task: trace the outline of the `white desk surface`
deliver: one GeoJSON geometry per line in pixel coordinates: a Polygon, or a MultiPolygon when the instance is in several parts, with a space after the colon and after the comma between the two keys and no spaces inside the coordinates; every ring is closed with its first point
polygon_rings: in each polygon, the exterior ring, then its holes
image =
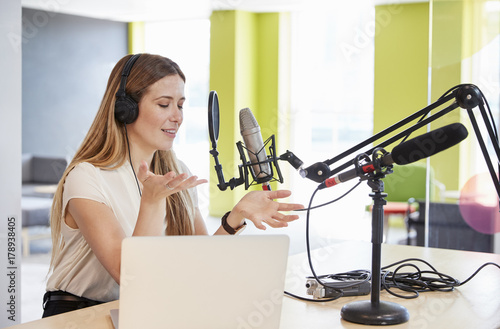
{"type": "MultiPolygon", "coordinates": [[[[403,324],[391,326],[391,328],[469,328],[496,329],[500,328],[500,269],[489,265],[469,282],[451,292],[432,292],[422,293],[419,298],[407,300],[395,297],[385,291],[381,291],[380,300],[395,302],[407,308],[411,319],[403,324]]],[[[382,266],[408,258],[423,258],[439,271],[462,281],[468,278],[478,267],[487,262],[494,262],[500,265],[500,255],[494,254],[441,249],[393,245],[382,245],[382,266]]],[[[327,328],[365,328],[370,326],[351,323],[343,320],[340,315],[341,308],[346,304],[353,301],[370,299],[370,295],[355,297],[344,297],[332,302],[317,303],[300,301],[284,296],[282,314],[281,329],[327,328]]],[[[371,268],[371,243],[358,241],[347,241],[331,245],[314,251],[313,260],[317,274],[330,274],[353,270],[371,268]]],[[[31,322],[10,327],[14,329],[54,329],[58,328],[71,329],[114,329],[109,314],[110,309],[118,308],[119,301],[112,302],[31,322]]],[[[305,278],[310,272],[305,253],[289,257],[286,286],[286,291],[308,297],[305,293],[305,278]]]]}

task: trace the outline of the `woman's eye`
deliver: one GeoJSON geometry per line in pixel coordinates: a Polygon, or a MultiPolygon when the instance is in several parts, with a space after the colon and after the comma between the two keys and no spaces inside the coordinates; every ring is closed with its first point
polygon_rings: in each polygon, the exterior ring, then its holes
{"type": "Polygon", "coordinates": [[[159,104],[159,106],[163,108],[166,108],[170,105],[168,104],[159,104]]]}

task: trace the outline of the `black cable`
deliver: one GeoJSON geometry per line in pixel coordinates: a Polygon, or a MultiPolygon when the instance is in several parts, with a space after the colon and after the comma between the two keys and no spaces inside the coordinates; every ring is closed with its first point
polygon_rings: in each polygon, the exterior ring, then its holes
{"type": "MultiPolygon", "coordinates": [[[[485,103],[487,111],[489,115],[489,120],[493,123],[494,123],[494,119],[488,102],[481,90],[480,91],[478,87],[478,90],[482,97],[481,96],[482,99],[485,103]]],[[[447,96],[448,94],[457,89],[461,87],[467,85],[465,84],[460,84],[451,88],[442,95],[438,100],[440,100],[447,96]]],[[[498,135],[497,128],[495,125],[492,125],[492,126],[494,133],[496,139],[498,139],[498,135]]]]}
{"type": "MultiPolygon", "coordinates": [[[[370,280],[371,279],[371,275],[370,271],[366,270],[355,270],[352,271],[341,273],[322,275],[317,276],[317,278],[322,279],[330,279],[340,281],[345,281],[346,283],[337,289],[345,289],[355,287],[360,285],[370,280]],[[356,280],[358,281],[351,283],[346,282],[356,280]]],[[[324,287],[332,288],[328,284],[328,283],[324,283],[324,287]]]]}
{"type": "Polygon", "coordinates": [[[330,298],[318,299],[313,299],[307,298],[290,293],[291,292],[284,291],[284,294],[290,297],[292,297],[300,300],[312,302],[328,302],[333,301],[341,297],[343,296],[338,296],[330,298]]]}
{"type": "Polygon", "coordinates": [[[468,278],[464,281],[457,285],[457,286],[461,286],[468,282],[469,281],[476,275],[478,274],[480,270],[481,270],[485,267],[489,265],[494,266],[495,266],[500,269],[500,265],[497,264],[492,262],[487,262],[481,266],[468,278]]]}
{"type": "Polygon", "coordinates": [[[309,226],[310,211],[311,205],[315,195],[319,190],[318,186],[313,193],[310,199],[309,205],[306,216],[306,248],[308,260],[309,265],[311,272],[318,283],[324,286],[323,282],[319,279],[315,271],[312,263],[310,246],[309,233],[309,226]]]}
{"type": "MultiPolygon", "coordinates": [[[[319,208],[333,203],[338,201],[347,195],[360,185],[362,181],[360,181],[344,194],[338,198],[328,202],[318,205],[311,207],[301,209],[293,210],[296,211],[307,211],[319,208]]],[[[313,192],[316,193],[316,192],[317,191],[313,192]]]]}
{"type": "Polygon", "coordinates": [[[481,266],[468,278],[462,282],[446,274],[439,272],[430,264],[424,260],[416,258],[410,258],[382,267],[382,280],[381,285],[387,292],[397,297],[408,299],[417,298],[421,292],[435,291],[448,292],[453,291],[455,287],[461,286],[468,282],[480,272],[485,267],[489,265],[495,266],[500,269],[500,265],[492,262],[485,263],[481,266]],[[417,265],[410,263],[412,261],[421,262],[428,266],[431,270],[421,270],[417,265]],[[397,293],[392,290],[394,288],[410,293],[410,295],[402,295],[397,293]],[[406,267],[411,267],[416,270],[413,272],[399,272],[406,267]],[[385,269],[400,265],[392,272],[385,269]]]}
{"type": "MultiPolygon", "coordinates": [[[[309,266],[312,274],[316,281],[321,285],[325,287],[328,287],[340,292],[342,294],[335,299],[342,297],[343,295],[342,289],[352,287],[360,284],[363,282],[358,282],[355,284],[347,284],[346,286],[339,288],[334,288],[330,287],[327,283],[323,282],[320,277],[316,274],[312,262],[310,246],[309,222],[311,205],[315,195],[319,190],[319,186],[313,193],[310,199],[309,207],[307,208],[306,223],[306,248],[309,266]]],[[[355,186],[342,195],[338,198],[329,203],[335,202],[341,199],[353,191],[361,182],[358,182],[355,186]]],[[[363,281],[364,282],[370,280],[369,274],[363,281]]],[[[342,275],[346,276],[345,273],[337,275],[339,277],[342,275]]],[[[348,278],[352,280],[352,277],[348,278]]],[[[327,277],[326,275],[322,277],[327,277]]]]}
{"type": "MultiPolygon", "coordinates": [[[[498,136],[497,127],[492,123],[494,123],[494,119],[488,102],[486,98],[482,95],[482,98],[485,103],[490,118],[488,119],[490,120],[492,124],[491,125],[494,132],[495,137],[498,141],[498,136]]],[[[481,91],[481,95],[482,93],[481,91]]]]}
{"type": "Polygon", "coordinates": [[[124,125],[125,129],[127,146],[129,159],[129,162],[131,166],[133,174],[135,178],[137,184],[138,190],[140,197],[142,197],[142,194],[138,180],[138,179],[133,166],[131,157],[130,146],[127,129],[127,125],[125,123],[124,125]]]}
{"type": "MultiPolygon", "coordinates": [[[[478,87],[478,90],[482,97],[481,96],[482,99],[485,103],[487,111],[489,115],[489,120],[493,123],[494,123],[494,119],[488,102],[481,90],[480,91],[478,87]]],[[[447,96],[448,94],[457,89],[461,87],[467,85],[465,84],[460,84],[451,88],[442,95],[438,100],[440,100],[447,96]]],[[[496,139],[498,139],[498,135],[497,128],[495,125],[492,125],[492,126],[494,133],[496,139]]]]}
{"type": "Polygon", "coordinates": [[[318,276],[315,271],[312,262],[310,249],[309,226],[310,210],[328,205],[338,201],[351,193],[354,189],[360,185],[362,181],[360,181],[341,196],[333,200],[323,204],[315,206],[311,206],[315,195],[319,190],[319,185],[311,196],[308,207],[304,209],[300,209],[295,211],[307,211],[306,218],[306,248],[309,266],[313,276],[319,284],[339,292],[339,295],[331,298],[315,299],[311,299],[295,295],[289,292],[285,291],[285,295],[305,301],[320,302],[326,302],[335,300],[343,297],[344,293],[342,290],[360,285],[370,280],[371,277],[368,271],[357,271],[334,274],[324,275],[318,276]],[[346,285],[341,287],[335,287],[328,286],[328,284],[322,281],[325,278],[335,279],[340,281],[359,280],[363,280],[360,282],[358,281],[354,283],[346,283],[346,285]]]}
{"type": "Polygon", "coordinates": [[[438,100],[440,100],[444,98],[450,94],[450,93],[464,85],[465,84],[459,84],[454,86],[449,89],[438,98],[438,100]]]}
{"type": "MultiPolygon", "coordinates": [[[[417,298],[421,292],[435,291],[450,292],[456,287],[462,286],[473,278],[485,267],[489,265],[498,267],[500,270],[500,265],[492,262],[485,263],[481,266],[468,278],[463,283],[449,275],[439,272],[429,263],[424,260],[417,258],[410,258],[382,267],[381,287],[394,296],[405,299],[410,299],[417,298]],[[428,266],[431,270],[421,270],[417,265],[410,263],[412,261],[421,262],[428,266]],[[402,272],[403,268],[412,267],[415,271],[411,272],[402,272]],[[394,291],[395,288],[407,293],[405,295],[394,291]],[[393,266],[399,266],[393,271],[387,270],[393,266]]],[[[312,299],[298,296],[289,292],[285,291],[285,295],[304,301],[319,302],[327,302],[332,301],[344,296],[343,288],[345,289],[363,284],[371,279],[370,271],[364,270],[358,270],[341,273],[324,275],[317,275],[314,269],[311,256],[309,232],[310,222],[310,210],[333,203],[341,199],[354,190],[362,182],[360,181],[353,187],[340,197],[322,205],[315,206],[311,206],[314,198],[319,189],[319,187],[314,191],[310,199],[308,207],[302,210],[307,210],[306,221],[306,248],[309,266],[315,280],[324,287],[337,291],[340,295],[330,298],[312,299]],[[341,281],[346,281],[346,286],[339,286],[333,287],[322,281],[322,279],[331,279],[341,281]],[[354,283],[347,283],[350,280],[358,280],[354,283]]]]}
{"type": "MultiPolygon", "coordinates": [[[[464,85],[462,84],[461,84],[453,87],[448,90],[438,98],[438,101],[444,98],[451,92],[457,89],[462,86],[464,85]]],[[[417,122],[418,123],[419,123],[424,120],[431,111],[432,110],[429,110],[423,114],[417,122]]],[[[400,144],[404,142],[410,137],[411,133],[410,131],[401,141],[400,144]]]]}
{"type": "MultiPolygon", "coordinates": [[[[320,284],[322,284],[321,280],[318,278],[316,274],[312,265],[311,257],[310,253],[309,232],[309,217],[310,211],[313,207],[311,205],[315,195],[319,190],[319,186],[318,186],[313,193],[310,199],[308,207],[306,209],[307,212],[306,217],[306,247],[308,260],[311,271],[313,275],[320,284]]],[[[307,298],[298,296],[285,291],[285,295],[286,295],[306,301],[312,301],[316,302],[320,300],[312,299],[307,298]]],[[[333,297],[329,299],[328,300],[328,301],[332,301],[337,299],[343,296],[343,294],[341,290],[339,290],[339,296],[333,297]]],[[[327,301],[325,300],[321,300],[322,301],[327,301]]]]}
{"type": "MultiPolygon", "coordinates": [[[[417,122],[417,124],[424,120],[428,115],[430,113],[430,109],[429,111],[425,112],[419,119],[417,122]]],[[[404,142],[410,137],[411,133],[410,131],[400,142],[399,144],[402,144],[404,142]]]]}

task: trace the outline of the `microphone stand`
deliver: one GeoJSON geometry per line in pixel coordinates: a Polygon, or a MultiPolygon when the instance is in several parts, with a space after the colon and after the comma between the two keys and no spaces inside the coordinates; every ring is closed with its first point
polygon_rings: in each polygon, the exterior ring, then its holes
{"type": "MultiPolygon", "coordinates": [[[[500,147],[498,137],[493,118],[484,108],[486,100],[480,90],[474,84],[462,84],[451,89],[435,102],[349,149],[334,158],[314,164],[303,170],[304,176],[319,183],[348,167],[355,164],[353,159],[331,170],[329,166],[347,156],[401,128],[419,118],[417,123],[368,150],[364,154],[369,154],[378,148],[382,148],[402,138],[406,139],[412,132],[460,107],[466,109],[498,195],[500,198],[500,180],[495,171],[494,166],[489,156],[488,151],[472,109],[478,106],[494,149],[500,170],[500,147]],[[452,100],[455,102],[434,114],[430,115],[431,111],[452,100]]],[[[384,207],[386,203],[383,183],[380,178],[386,177],[382,174],[367,178],[368,185],[372,188],[371,196],[374,203],[372,213],[372,273],[371,300],[352,302],[343,306],[341,316],[344,320],[357,323],[372,325],[386,325],[403,323],[409,320],[409,313],[404,307],[392,302],[380,301],[381,279],[381,246],[383,238],[383,225],[384,207]]],[[[290,162],[296,169],[301,166],[302,162],[297,160],[290,151],[280,157],[290,162]]]]}
{"type": "Polygon", "coordinates": [[[368,195],[372,197],[374,203],[372,213],[372,250],[371,289],[371,299],[367,300],[351,302],[343,306],[341,310],[341,317],[347,321],[368,325],[390,325],[403,323],[409,321],[409,312],[405,307],[392,302],[380,301],[381,279],[381,245],[383,241],[383,228],[384,206],[387,202],[384,198],[388,196],[384,191],[384,184],[380,177],[377,177],[368,179],[367,184],[372,188],[372,192],[368,195]]]}

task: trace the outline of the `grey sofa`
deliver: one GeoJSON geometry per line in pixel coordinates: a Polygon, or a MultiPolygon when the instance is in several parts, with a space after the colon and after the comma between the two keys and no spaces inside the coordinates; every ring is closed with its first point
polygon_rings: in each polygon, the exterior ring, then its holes
{"type": "Polygon", "coordinates": [[[36,226],[49,226],[49,219],[53,196],[57,185],[67,165],[66,159],[59,157],[45,156],[41,156],[29,154],[22,154],[22,196],[21,200],[22,212],[22,221],[23,255],[28,256],[30,252],[29,247],[30,240],[47,237],[48,234],[30,234],[29,228],[36,226]]]}

